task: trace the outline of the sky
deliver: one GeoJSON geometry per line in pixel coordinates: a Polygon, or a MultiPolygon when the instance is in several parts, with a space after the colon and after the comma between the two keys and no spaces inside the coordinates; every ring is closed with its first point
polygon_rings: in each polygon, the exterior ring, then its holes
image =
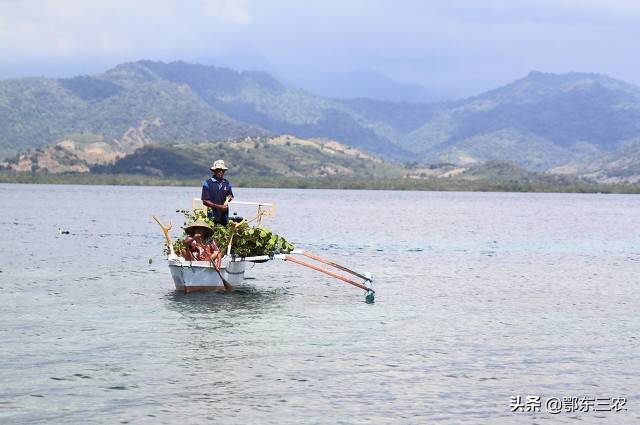
{"type": "Polygon", "coordinates": [[[179,60],[244,69],[262,69],[287,82],[321,91],[340,79],[345,86],[365,75],[383,77],[392,82],[423,87],[437,96],[468,96],[509,83],[533,70],[558,73],[577,71],[601,73],[640,85],[640,0],[450,0],[446,1],[416,0],[111,0],[0,0],[0,78],[35,76],[63,77],[101,72],[123,62],[145,59],[168,61],[179,60]]]}

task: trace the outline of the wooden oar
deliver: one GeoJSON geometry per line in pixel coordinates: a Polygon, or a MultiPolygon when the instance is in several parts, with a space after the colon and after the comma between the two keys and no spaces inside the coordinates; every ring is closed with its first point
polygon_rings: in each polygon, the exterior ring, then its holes
{"type": "Polygon", "coordinates": [[[233,289],[232,285],[223,277],[220,271],[216,268],[215,263],[213,258],[210,258],[210,260],[211,264],[218,274],[220,278],[221,279],[226,292],[228,293],[232,291],[233,289]]]}
{"type": "Polygon", "coordinates": [[[229,293],[230,292],[234,289],[233,288],[229,282],[224,278],[219,270],[214,268],[222,281],[223,285],[225,289],[225,292],[229,293]]]}
{"type": "Polygon", "coordinates": [[[290,255],[284,255],[285,261],[290,261],[310,268],[323,273],[364,290],[374,293],[376,292],[374,290],[366,286],[356,282],[348,278],[338,274],[321,268],[313,264],[298,259],[290,255]]]}

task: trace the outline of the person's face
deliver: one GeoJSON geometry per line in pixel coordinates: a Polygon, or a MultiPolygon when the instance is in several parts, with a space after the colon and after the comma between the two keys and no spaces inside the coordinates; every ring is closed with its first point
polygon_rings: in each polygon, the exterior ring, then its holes
{"type": "Polygon", "coordinates": [[[214,175],[217,180],[222,179],[224,175],[226,170],[220,169],[215,169],[214,171],[214,175]]]}

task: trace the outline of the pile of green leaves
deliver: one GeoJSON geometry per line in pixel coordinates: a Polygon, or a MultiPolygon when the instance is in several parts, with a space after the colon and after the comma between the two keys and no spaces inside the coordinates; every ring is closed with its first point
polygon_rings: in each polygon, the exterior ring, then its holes
{"type": "MultiPolygon", "coordinates": [[[[220,249],[226,254],[226,250],[232,237],[231,250],[231,254],[244,257],[285,253],[289,253],[294,249],[294,245],[282,237],[263,227],[252,226],[246,223],[238,224],[230,222],[226,226],[216,225],[200,210],[196,211],[186,210],[177,210],[185,216],[185,226],[190,223],[196,220],[202,220],[211,226],[214,230],[213,238],[220,249]]],[[[184,245],[182,240],[179,240],[174,243],[174,251],[178,254],[184,245]]]]}

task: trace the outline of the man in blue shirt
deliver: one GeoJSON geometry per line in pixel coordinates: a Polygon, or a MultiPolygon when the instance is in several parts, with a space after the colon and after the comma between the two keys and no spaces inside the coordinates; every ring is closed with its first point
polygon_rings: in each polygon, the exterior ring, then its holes
{"type": "Polygon", "coordinates": [[[213,219],[216,224],[228,225],[228,203],[233,197],[232,187],[229,181],[223,178],[227,168],[223,160],[216,160],[210,169],[213,173],[212,177],[208,179],[203,183],[201,199],[204,205],[208,207],[208,217],[213,219]]]}

